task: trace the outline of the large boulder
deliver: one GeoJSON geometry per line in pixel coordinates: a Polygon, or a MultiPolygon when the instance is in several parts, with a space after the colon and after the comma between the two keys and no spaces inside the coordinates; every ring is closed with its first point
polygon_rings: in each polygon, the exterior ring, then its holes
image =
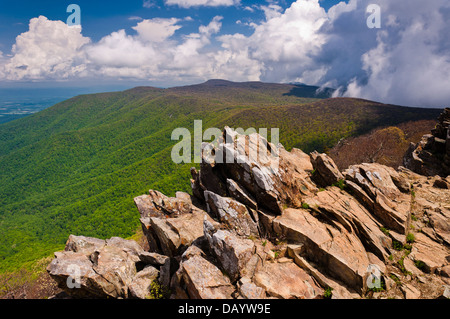
{"type": "Polygon", "coordinates": [[[154,240],[156,241],[157,245],[165,255],[172,257],[183,253],[184,250],[197,239],[203,236],[203,221],[205,217],[214,222],[204,211],[198,210],[194,210],[189,214],[185,214],[175,218],[163,218],[151,217],[149,220],[148,232],[154,234],[154,240]]]}
{"type": "Polygon", "coordinates": [[[376,163],[351,165],[344,173],[346,180],[352,182],[349,187],[352,192],[353,190],[354,195],[374,216],[378,220],[387,228],[403,234],[407,231],[407,225],[411,204],[411,196],[400,191],[396,184],[403,185],[401,176],[391,168],[376,163]]]}
{"type": "Polygon", "coordinates": [[[320,154],[315,151],[310,154],[311,162],[313,166],[314,170],[314,174],[313,179],[319,186],[324,187],[333,185],[344,179],[342,174],[337,166],[334,162],[328,155],[324,154],[320,154]]]}
{"type": "Polygon", "coordinates": [[[135,241],[114,237],[107,240],[71,235],[68,240],[64,251],[55,253],[55,257],[47,268],[48,273],[58,283],[59,287],[72,296],[79,298],[139,298],[143,299],[149,296],[149,288],[153,281],[157,280],[167,287],[170,283],[170,277],[176,266],[176,261],[160,254],[145,252],[135,241]]]}
{"type": "Polygon", "coordinates": [[[231,198],[225,198],[206,190],[204,196],[208,209],[208,213],[212,216],[216,217],[222,224],[230,230],[241,236],[259,236],[258,225],[245,205],[231,198]]]}
{"type": "Polygon", "coordinates": [[[244,271],[247,264],[254,254],[255,252],[255,246],[252,240],[241,238],[228,231],[220,230],[216,230],[212,224],[205,219],[204,226],[204,234],[209,243],[210,249],[221,265],[223,270],[229,275],[230,279],[234,282],[242,275],[245,275],[244,271]]]}
{"type": "Polygon", "coordinates": [[[64,251],[62,252],[56,252],[55,257],[47,267],[47,271],[57,284],[59,288],[63,290],[70,295],[76,298],[84,298],[101,297],[107,295],[99,289],[91,284],[91,278],[95,278],[96,274],[93,269],[93,265],[88,255],[71,251],[64,251]]]}
{"type": "Polygon", "coordinates": [[[138,254],[143,250],[133,241],[127,241],[120,238],[113,238],[108,241],[103,241],[83,237],[71,236],[66,246],[66,251],[55,253],[55,258],[50,264],[47,269],[51,277],[55,279],[61,289],[72,295],[80,297],[115,298],[125,298],[129,297],[128,288],[137,272],[136,265],[141,262],[138,254]]]}
{"type": "Polygon", "coordinates": [[[271,262],[265,264],[263,268],[255,274],[254,280],[256,285],[264,289],[270,297],[286,299],[313,299],[317,298],[323,294],[323,289],[316,284],[315,280],[293,262],[283,263],[269,263],[271,262]]]}
{"type": "Polygon", "coordinates": [[[196,255],[181,263],[181,272],[189,297],[193,299],[231,299],[235,289],[229,278],[224,275],[220,269],[204,258],[198,255],[196,255]]]}
{"type": "Polygon", "coordinates": [[[336,277],[353,288],[360,290],[363,288],[363,278],[367,270],[369,263],[368,257],[365,248],[357,236],[344,228],[328,223],[323,219],[319,219],[313,216],[309,211],[302,209],[286,209],[281,216],[277,217],[273,222],[274,230],[279,237],[286,238],[289,242],[304,245],[304,256],[319,265],[326,272],[336,277]]]}

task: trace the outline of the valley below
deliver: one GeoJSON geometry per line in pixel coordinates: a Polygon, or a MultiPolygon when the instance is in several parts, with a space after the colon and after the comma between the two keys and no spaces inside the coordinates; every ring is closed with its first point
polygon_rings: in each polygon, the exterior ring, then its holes
{"type": "MultiPolygon", "coordinates": [[[[323,297],[332,289],[334,297],[351,298],[377,294],[363,289],[365,269],[354,269],[351,260],[344,261],[327,248],[327,243],[339,250],[358,247],[362,265],[379,264],[385,275],[384,283],[396,288],[384,297],[398,297],[413,293],[426,298],[426,287],[435,287],[429,297],[440,297],[439,283],[448,248],[445,228],[448,193],[446,176],[428,178],[408,170],[396,172],[411,144],[415,145],[434,128],[443,109],[411,108],[349,98],[330,98],[331,91],[316,94],[317,88],[298,85],[253,82],[237,83],[212,79],[204,84],[166,89],[139,87],[126,91],[77,96],[30,116],[0,125],[0,266],[1,294],[6,298],[40,298],[53,296],[61,292],[53,278],[66,278],[61,267],[52,268],[54,252],[65,250],[56,260],[75,254],[81,258],[97,252],[110,258],[105,249],[122,255],[125,248],[138,274],[143,266],[153,266],[152,274],[164,277],[164,287],[170,287],[173,280],[182,280],[170,290],[182,296],[207,298],[221,296],[230,297],[245,293],[255,297],[308,298],[323,297]],[[275,193],[252,190],[250,185],[243,186],[227,165],[219,170],[200,164],[174,164],[171,159],[171,151],[176,142],[171,140],[172,130],[185,127],[192,132],[194,120],[203,120],[203,128],[279,128],[286,168],[292,181],[279,186],[275,193]],[[214,277],[225,290],[204,295],[194,286],[196,261],[205,266],[209,272],[229,274],[226,278],[214,277]],[[270,273],[277,271],[302,277],[308,289],[300,291],[279,291],[272,287],[270,273]],[[321,244],[309,237],[299,218],[314,224],[332,238],[346,238],[348,245],[338,240],[321,244]],[[160,217],[173,218],[172,230],[186,218],[195,231],[188,235],[177,229],[178,238],[166,238],[165,226],[157,222],[160,217]],[[222,202],[231,198],[247,217],[239,217],[232,225],[220,218],[222,202]],[[354,171],[377,172],[390,183],[376,186],[372,180],[361,181],[350,172],[354,171]],[[320,181],[313,173],[330,174],[318,162],[332,162],[333,174],[341,177],[331,181],[320,181]],[[249,271],[260,275],[244,276],[242,266],[258,255],[266,262],[249,271]],[[230,193],[228,180],[246,193],[250,190],[250,203],[239,194],[230,193]],[[421,255],[429,247],[440,252],[439,260],[427,260],[421,255]],[[348,217],[345,209],[333,206],[340,201],[353,203],[350,211],[362,215],[348,217]],[[391,273],[410,286],[396,286],[391,273]],[[245,260],[229,255],[242,248],[245,260]],[[374,224],[367,229],[361,229],[364,217],[374,224]],[[221,258],[231,258],[239,263],[228,270],[229,263],[221,258]],[[224,246],[220,242],[222,235],[233,240],[224,246]],[[337,264],[327,265],[322,262],[336,257],[337,264]],[[84,251],[75,247],[84,243],[91,248],[84,251]],[[393,242],[402,243],[401,250],[392,248],[393,242]],[[324,260],[311,258],[319,251],[324,260]],[[229,245],[230,252],[215,249],[229,245]],[[337,267],[331,274],[321,269],[337,267]],[[418,273],[407,281],[407,272],[418,273]],[[423,280],[421,288],[411,283],[423,280]],[[197,192],[193,185],[201,186],[200,196],[197,192]],[[188,207],[187,211],[179,211],[179,205],[188,207]],[[173,203],[178,209],[167,207],[166,203],[173,203]],[[406,271],[397,265],[405,262],[406,271]],[[363,204],[365,196],[373,201],[363,204]],[[411,231],[415,237],[406,239],[411,231]],[[324,223],[323,216],[332,219],[324,223]],[[205,191],[212,192],[206,199],[205,191]]],[[[130,287],[114,287],[115,297],[129,297],[130,287]]],[[[85,288],[82,296],[106,297],[100,292],[85,288]]],[[[149,297],[136,291],[132,296],[149,297]]],[[[132,276],[123,282],[134,281],[132,276]]]]}

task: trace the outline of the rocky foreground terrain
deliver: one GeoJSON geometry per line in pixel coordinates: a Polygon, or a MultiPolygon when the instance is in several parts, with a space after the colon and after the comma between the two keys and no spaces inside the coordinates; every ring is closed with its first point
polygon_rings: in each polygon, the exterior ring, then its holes
{"type": "Polygon", "coordinates": [[[439,118],[439,121],[433,130],[431,134],[424,135],[418,144],[411,144],[409,149],[404,158],[404,165],[417,173],[429,176],[435,175],[446,176],[450,175],[450,143],[448,142],[450,139],[450,132],[449,128],[450,122],[450,108],[446,108],[439,118]]]}
{"type": "Polygon", "coordinates": [[[450,298],[450,177],[446,169],[450,152],[449,109],[445,110],[435,131],[409,150],[404,165],[397,170],[375,163],[354,165],[341,172],[327,155],[314,152],[308,155],[296,148],[289,152],[280,145],[273,145],[257,134],[243,136],[229,128],[224,128],[223,137],[216,143],[203,145],[203,160],[200,170],[192,169],[192,196],[181,192],[171,199],[156,190],[135,199],[149,247],[144,249],[134,241],[117,238],[106,240],[70,235],[64,251],[55,253],[55,258],[48,267],[49,274],[68,295],[77,298],[151,298],[214,299],[237,298],[259,299],[266,298],[407,298],[450,298]],[[251,156],[259,146],[260,153],[256,161],[251,156]],[[441,167],[439,171],[427,168],[430,161],[433,167],[441,167]]]}

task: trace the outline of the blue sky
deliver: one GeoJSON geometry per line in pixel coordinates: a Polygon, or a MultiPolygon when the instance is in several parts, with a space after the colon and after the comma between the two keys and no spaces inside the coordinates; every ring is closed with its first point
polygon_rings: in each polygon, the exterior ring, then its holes
{"type": "Polygon", "coordinates": [[[295,82],[338,88],[340,95],[366,98],[384,102],[416,106],[444,106],[450,99],[450,38],[448,34],[450,23],[450,2],[446,0],[344,0],[130,0],[126,1],[58,0],[1,0],[0,5],[0,86],[88,86],[101,83],[106,86],[152,85],[162,87],[199,83],[212,78],[221,78],[234,81],[295,82]],[[70,13],[66,12],[67,6],[73,3],[81,7],[81,28],[70,27],[65,23],[70,13]],[[370,28],[367,19],[379,19],[380,27],[370,28]],[[373,3],[380,9],[373,16],[366,8],[373,3]]]}
{"type": "MultiPolygon", "coordinates": [[[[249,11],[241,9],[245,7],[259,6],[266,1],[248,0],[242,0],[238,6],[224,6],[212,7],[198,6],[190,8],[184,8],[174,5],[166,5],[163,0],[129,0],[125,1],[89,0],[1,0],[0,5],[0,48],[4,53],[9,52],[15,41],[16,36],[27,31],[30,19],[43,15],[52,20],[58,20],[65,21],[70,14],[65,12],[69,4],[78,4],[82,11],[83,34],[95,40],[99,40],[105,35],[122,28],[130,28],[135,25],[136,20],[132,20],[133,16],[148,19],[159,17],[172,18],[170,17],[183,18],[189,16],[196,19],[193,23],[186,24],[186,30],[192,30],[201,23],[207,23],[215,16],[219,14],[224,16],[222,33],[229,32],[241,32],[248,33],[252,31],[235,24],[237,20],[246,21],[264,19],[264,13],[260,10],[249,11]]],[[[320,2],[321,6],[327,10],[332,6],[340,2],[339,0],[324,0],[320,2]]],[[[291,5],[294,0],[284,0],[277,3],[282,7],[286,8],[291,5]]]]}

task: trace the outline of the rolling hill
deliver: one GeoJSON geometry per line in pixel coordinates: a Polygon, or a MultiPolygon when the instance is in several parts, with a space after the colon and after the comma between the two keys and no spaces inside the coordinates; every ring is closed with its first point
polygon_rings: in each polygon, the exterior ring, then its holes
{"type": "Polygon", "coordinates": [[[133,198],[155,188],[170,196],[180,190],[190,191],[189,178],[191,164],[176,165],[170,160],[171,149],[178,142],[170,140],[174,128],[184,127],[192,130],[194,120],[203,120],[203,130],[209,127],[280,128],[280,142],[288,149],[296,147],[308,152],[314,150],[322,151],[333,146],[341,139],[368,133],[374,129],[419,120],[436,119],[441,110],[400,107],[358,99],[338,98],[329,99],[331,90],[325,90],[316,95],[317,88],[299,85],[262,83],[258,82],[236,83],[219,80],[212,80],[202,84],[166,89],[139,87],[127,91],[77,96],[31,116],[0,125],[0,272],[12,271],[25,266],[62,248],[69,234],[106,238],[114,236],[128,237],[134,234],[140,225],[133,198]]]}

